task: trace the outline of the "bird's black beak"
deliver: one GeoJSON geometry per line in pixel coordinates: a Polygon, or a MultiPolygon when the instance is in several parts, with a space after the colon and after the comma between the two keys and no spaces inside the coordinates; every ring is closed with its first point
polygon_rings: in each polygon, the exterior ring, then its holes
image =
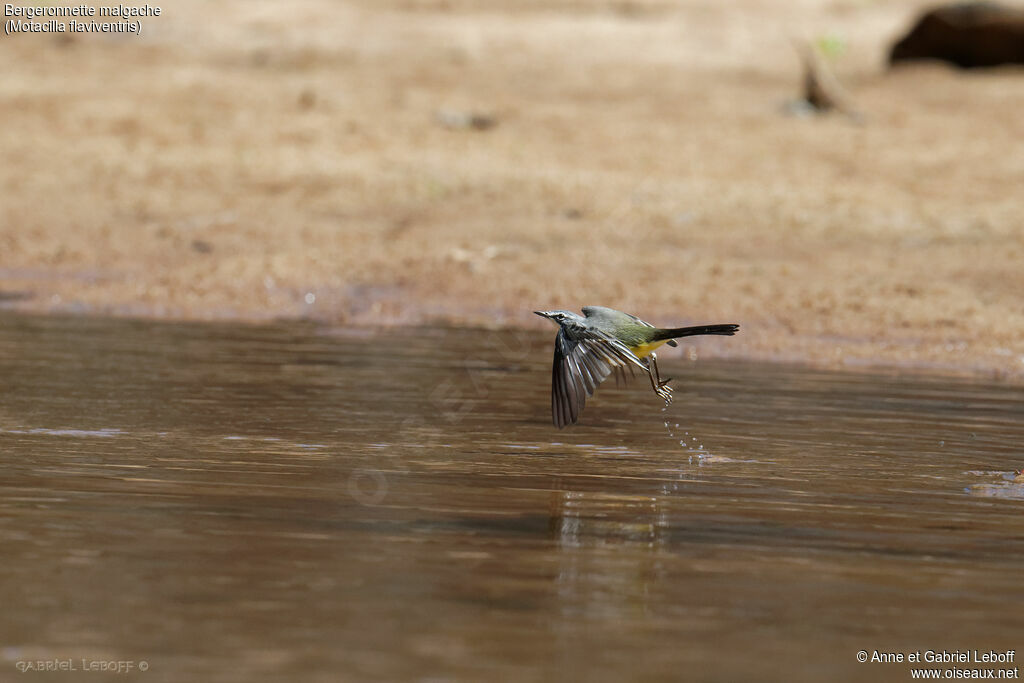
{"type": "Polygon", "coordinates": [[[538,315],[542,317],[549,318],[549,316],[547,312],[543,311],[534,311],[535,314],[538,315]]]}

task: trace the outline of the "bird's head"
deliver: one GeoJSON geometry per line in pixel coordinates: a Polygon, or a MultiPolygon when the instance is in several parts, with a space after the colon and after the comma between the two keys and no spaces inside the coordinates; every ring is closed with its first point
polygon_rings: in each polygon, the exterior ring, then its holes
{"type": "Polygon", "coordinates": [[[546,318],[560,325],[576,317],[576,315],[569,311],[559,310],[552,310],[550,311],[534,311],[535,314],[546,318]]]}

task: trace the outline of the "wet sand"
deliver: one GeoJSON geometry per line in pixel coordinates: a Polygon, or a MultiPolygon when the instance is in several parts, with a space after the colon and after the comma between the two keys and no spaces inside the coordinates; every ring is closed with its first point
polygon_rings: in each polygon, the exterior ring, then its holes
{"type": "Polygon", "coordinates": [[[432,324],[541,328],[530,310],[600,303],[634,312],[656,323],[740,322],[744,332],[730,343],[684,348],[678,353],[806,361],[851,366],[880,363],[1024,379],[1023,154],[1024,79],[1019,68],[963,73],[935,65],[886,72],[885,49],[914,16],[921,2],[664,2],[311,0],[275,5],[181,0],[145,24],[142,37],[24,35],[0,39],[0,58],[9,65],[0,89],[0,306],[10,309],[184,319],[264,320],[292,316],[357,326],[432,324]],[[790,39],[832,37],[847,46],[834,68],[867,118],[859,125],[840,115],[807,119],[782,114],[783,104],[798,92],[799,62],[790,39]],[[492,128],[459,127],[472,113],[494,120],[492,128]]]}

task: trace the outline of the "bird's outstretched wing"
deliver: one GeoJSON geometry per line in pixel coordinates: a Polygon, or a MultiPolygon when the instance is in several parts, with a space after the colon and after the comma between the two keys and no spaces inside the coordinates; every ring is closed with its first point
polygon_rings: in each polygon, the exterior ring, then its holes
{"type": "Polygon", "coordinates": [[[625,344],[596,330],[579,331],[575,333],[576,339],[571,339],[560,329],[555,341],[552,377],[552,413],[554,425],[560,429],[567,425],[576,423],[588,396],[592,396],[597,386],[614,371],[622,372],[635,366],[646,372],[647,368],[639,358],[631,352],[625,344]]]}

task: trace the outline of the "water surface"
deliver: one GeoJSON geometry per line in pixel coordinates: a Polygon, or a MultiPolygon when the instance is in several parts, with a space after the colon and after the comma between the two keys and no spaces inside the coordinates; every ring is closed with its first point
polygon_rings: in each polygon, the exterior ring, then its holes
{"type": "MultiPolygon", "coordinates": [[[[936,377],[821,372],[787,365],[663,360],[663,372],[676,377],[676,403],[665,411],[643,381],[625,389],[603,386],[576,427],[557,432],[549,423],[550,335],[435,330],[343,330],[296,323],[257,327],[9,315],[0,315],[0,573],[0,680],[18,677],[17,662],[46,660],[147,662],[117,680],[180,681],[374,680],[805,681],[910,680],[908,664],[858,664],[858,650],[1024,650],[1024,484],[1013,473],[1024,466],[1024,397],[1019,387],[936,377]]],[[[79,680],[84,673],[35,673],[31,680],[79,680]]]]}

